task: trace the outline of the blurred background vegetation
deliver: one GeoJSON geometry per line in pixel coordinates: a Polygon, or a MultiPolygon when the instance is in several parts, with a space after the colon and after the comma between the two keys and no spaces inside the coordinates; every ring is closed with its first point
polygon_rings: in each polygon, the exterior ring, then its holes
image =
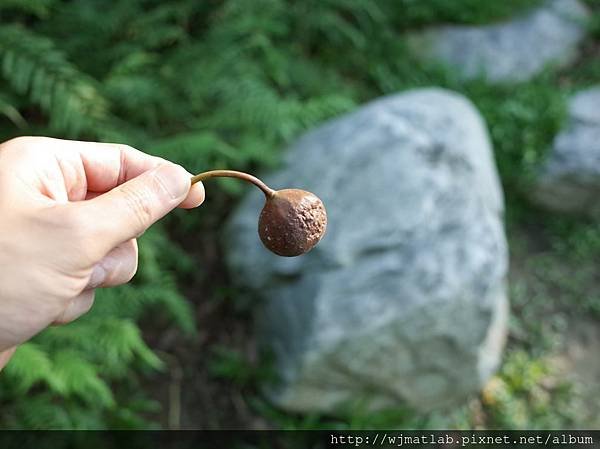
{"type": "Polygon", "coordinates": [[[565,100],[574,90],[600,82],[600,1],[586,0],[595,14],[590,35],[577,62],[567,70],[546,72],[533,80],[513,86],[491,86],[480,80],[461,82],[443,68],[418,61],[405,47],[404,34],[436,23],[486,23],[503,19],[539,4],[539,0],[484,1],[480,0],[126,0],[0,0],[0,140],[26,134],[126,143],[184,165],[191,172],[223,167],[257,172],[276,166],[282,149],[302,131],[373,98],[412,87],[439,85],[467,94],[487,119],[507,199],[507,228],[512,252],[510,285],[513,314],[510,338],[502,369],[480,396],[457,410],[421,415],[401,406],[375,415],[361,410],[360,404],[347,407],[338,417],[289,415],[273,408],[260,396],[259,384],[271,377],[268,360],[260,356],[252,331],[252,298],[231,286],[222,256],[220,229],[244,189],[239,184],[216,181],[207,186],[207,202],[199,211],[178,211],[143,236],[140,243],[140,270],[131,285],[99,292],[93,311],[73,324],[49,329],[20,347],[0,377],[0,428],[299,428],[454,427],[557,428],[576,425],[582,419],[579,388],[552,364],[555,349],[562,346],[569,320],[600,318],[600,285],[597,262],[600,258],[600,224],[541,212],[526,202],[522,193],[565,117],[565,100]]]}

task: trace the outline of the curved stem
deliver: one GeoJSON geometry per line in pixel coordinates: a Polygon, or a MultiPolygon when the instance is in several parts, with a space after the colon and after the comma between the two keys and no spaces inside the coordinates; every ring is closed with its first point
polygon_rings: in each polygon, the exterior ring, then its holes
{"type": "Polygon", "coordinates": [[[267,198],[271,197],[275,194],[274,190],[270,188],[262,181],[256,177],[247,173],[230,170],[212,170],[195,175],[191,179],[191,184],[211,178],[218,177],[230,177],[240,179],[253,184],[263,191],[263,192],[267,198]]]}

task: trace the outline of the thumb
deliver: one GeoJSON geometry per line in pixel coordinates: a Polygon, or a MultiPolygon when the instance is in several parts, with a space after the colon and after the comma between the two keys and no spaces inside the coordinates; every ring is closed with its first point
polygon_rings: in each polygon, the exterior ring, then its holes
{"type": "Polygon", "coordinates": [[[183,167],[170,163],[166,163],[148,171],[93,199],[85,201],[86,215],[92,222],[98,236],[96,240],[100,257],[116,246],[140,235],[154,223],[180,204],[186,198],[191,186],[191,176],[183,167]]]}

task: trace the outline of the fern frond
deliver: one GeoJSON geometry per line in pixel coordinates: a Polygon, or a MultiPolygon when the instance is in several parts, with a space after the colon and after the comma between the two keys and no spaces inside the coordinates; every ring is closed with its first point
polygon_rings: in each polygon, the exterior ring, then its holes
{"type": "Polygon", "coordinates": [[[0,58],[2,75],[17,93],[28,96],[33,103],[38,105],[50,116],[50,128],[74,136],[86,131],[94,134],[94,128],[103,124],[108,118],[108,104],[97,88],[95,81],[76,69],[54,45],[51,40],[18,25],[1,25],[0,30],[0,58]]]}
{"type": "Polygon", "coordinates": [[[0,11],[5,10],[18,11],[27,14],[31,14],[40,18],[47,17],[52,6],[56,3],[55,0],[3,0],[0,3],[0,11]]]}
{"type": "Polygon", "coordinates": [[[27,123],[25,119],[21,114],[18,108],[14,104],[12,100],[9,96],[2,92],[0,92],[0,115],[3,115],[11,121],[17,128],[23,129],[27,127],[27,123]]]}
{"type": "Polygon", "coordinates": [[[97,404],[103,407],[112,407],[115,403],[112,393],[106,382],[99,378],[97,368],[90,363],[83,359],[82,355],[75,351],[68,349],[58,352],[54,357],[54,376],[60,380],[61,389],[60,393],[68,395],[74,395],[91,404],[97,404]]]}
{"type": "Polygon", "coordinates": [[[3,374],[8,377],[11,382],[13,388],[18,392],[22,394],[27,392],[35,385],[41,383],[45,383],[54,389],[61,389],[61,384],[53,375],[53,365],[46,351],[37,344],[29,342],[18,347],[10,362],[6,367],[3,374]]]}

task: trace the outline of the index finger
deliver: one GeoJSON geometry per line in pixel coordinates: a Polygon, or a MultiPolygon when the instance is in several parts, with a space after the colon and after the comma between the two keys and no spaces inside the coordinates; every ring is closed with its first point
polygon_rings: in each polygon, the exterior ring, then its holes
{"type": "Polygon", "coordinates": [[[104,193],[133,178],[134,178],[166,161],[161,158],[144,153],[130,146],[124,144],[91,142],[53,139],[58,140],[57,144],[61,151],[72,151],[79,154],[84,169],[87,182],[87,190],[99,193],[104,193]]]}
{"type": "MultiPolygon", "coordinates": [[[[55,151],[79,155],[87,186],[87,193],[98,194],[107,192],[120,185],[161,164],[166,163],[165,159],[147,154],[128,145],[113,143],[104,143],[54,139],[46,139],[45,144],[52,146],[55,151]]],[[[185,200],[181,203],[180,207],[196,207],[204,201],[204,189],[202,185],[194,185],[185,200]]]]}

